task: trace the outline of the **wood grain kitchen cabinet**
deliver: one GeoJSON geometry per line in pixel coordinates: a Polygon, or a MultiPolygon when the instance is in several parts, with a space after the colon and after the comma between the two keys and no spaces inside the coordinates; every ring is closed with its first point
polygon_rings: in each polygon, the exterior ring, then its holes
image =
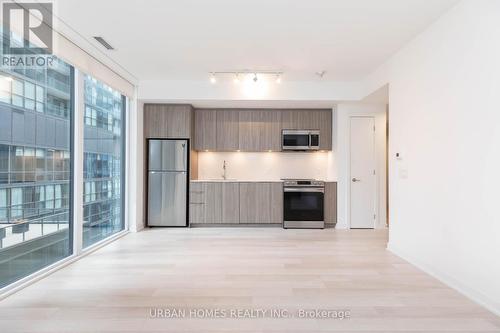
{"type": "Polygon", "coordinates": [[[271,191],[271,197],[270,201],[271,211],[271,223],[277,223],[281,224],[283,221],[283,184],[280,182],[274,182],[270,183],[271,191]]]}
{"type": "Polygon", "coordinates": [[[332,150],[332,110],[326,110],[324,111],[319,111],[319,115],[318,117],[320,120],[319,124],[320,136],[320,143],[319,148],[322,150],[332,150]]]}
{"type": "Polygon", "coordinates": [[[205,198],[204,183],[196,182],[191,182],[190,185],[189,211],[189,218],[190,224],[198,224],[205,223],[205,198]]]}
{"type": "Polygon", "coordinates": [[[239,183],[235,182],[228,183],[224,182],[222,184],[222,223],[232,224],[236,224],[240,222],[240,202],[239,198],[240,194],[239,183]]]}
{"type": "Polygon", "coordinates": [[[259,135],[260,131],[260,111],[250,110],[240,110],[239,113],[239,150],[244,151],[248,151],[253,152],[260,151],[260,141],[261,139],[259,135]]]}
{"type": "Polygon", "coordinates": [[[277,110],[267,110],[265,111],[258,111],[259,123],[258,127],[259,145],[259,151],[281,151],[281,112],[277,110]]]}
{"type": "Polygon", "coordinates": [[[281,223],[282,217],[282,198],[281,183],[257,182],[253,183],[240,183],[240,224],[260,224],[281,223]]]}
{"type": "Polygon", "coordinates": [[[239,149],[239,110],[216,110],[216,151],[234,151],[239,149]]]}
{"type": "Polygon", "coordinates": [[[324,216],[325,224],[337,224],[337,182],[325,182],[324,210],[324,216]]]}
{"type": "Polygon", "coordinates": [[[281,111],[281,128],[284,129],[304,129],[302,121],[303,115],[301,115],[301,111],[297,110],[285,110],[281,111]]]}
{"type": "Polygon", "coordinates": [[[144,104],[144,132],[145,138],[190,138],[192,133],[193,108],[189,105],[157,104],[144,104]]]}
{"type": "Polygon", "coordinates": [[[194,112],[194,149],[199,151],[202,150],[216,150],[217,146],[216,144],[217,132],[217,111],[209,109],[199,109],[194,112]]]}
{"type": "Polygon", "coordinates": [[[222,182],[204,182],[205,207],[205,223],[222,223],[222,182]]]}

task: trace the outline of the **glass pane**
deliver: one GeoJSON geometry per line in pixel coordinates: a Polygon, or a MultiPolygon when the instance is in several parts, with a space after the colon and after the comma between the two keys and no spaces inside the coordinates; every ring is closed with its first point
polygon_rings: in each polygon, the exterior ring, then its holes
{"type": "Polygon", "coordinates": [[[25,108],[31,110],[35,110],[35,101],[30,99],[25,99],[25,108]]]}
{"type": "Polygon", "coordinates": [[[27,98],[35,100],[35,86],[34,84],[29,82],[25,82],[25,92],[24,96],[27,98]]]}
{"type": "Polygon", "coordinates": [[[6,221],[7,217],[7,213],[6,209],[7,205],[7,189],[0,189],[0,223],[4,223],[6,221]]]}
{"type": "Polygon", "coordinates": [[[24,95],[23,83],[24,82],[16,79],[15,78],[12,82],[12,92],[15,94],[22,96],[24,95]]]}
{"type": "Polygon", "coordinates": [[[23,107],[23,97],[22,97],[18,95],[12,95],[12,103],[13,105],[23,107]]]}
{"type": "Polygon", "coordinates": [[[38,85],[36,87],[36,100],[43,103],[44,101],[44,88],[38,85]]]}
{"type": "Polygon", "coordinates": [[[43,103],[37,102],[36,105],[36,110],[39,112],[44,112],[44,105],[43,103]]]}
{"type": "Polygon", "coordinates": [[[84,191],[82,192],[84,204],[83,246],[87,247],[124,229],[124,219],[122,213],[122,207],[123,197],[120,189],[123,188],[122,180],[124,160],[122,152],[125,142],[123,127],[125,104],[125,99],[121,94],[90,76],[85,76],[85,127],[95,129],[91,131],[84,131],[84,191]],[[95,135],[85,137],[86,133],[98,133],[99,141],[95,141],[95,135]],[[109,188],[107,184],[115,184],[114,188],[109,188]],[[108,124],[116,124],[114,128],[108,124]]]}
{"type": "MultiPolygon", "coordinates": [[[[48,135],[50,131],[54,131],[54,117],[58,117],[59,129],[66,129],[67,133],[58,133],[56,142],[52,143],[43,136],[34,143],[32,133],[19,129],[17,122],[9,121],[1,124],[0,137],[3,137],[0,148],[0,289],[72,254],[72,238],[71,203],[68,190],[71,181],[70,166],[71,110],[72,101],[73,69],[63,72],[50,68],[22,68],[13,72],[2,68],[0,72],[0,89],[3,93],[2,101],[11,100],[10,91],[12,91],[12,104],[26,115],[33,114],[33,110],[40,111],[33,119],[32,127],[44,135],[48,135]],[[53,179],[53,153],[55,149],[64,157],[62,171],[57,179],[53,179]],[[49,104],[55,110],[51,114],[43,113],[49,104]],[[13,135],[2,135],[5,130],[13,135]],[[7,80],[1,77],[12,78],[7,80]]],[[[0,114],[12,114],[13,106],[0,102],[0,114]]]]}
{"type": "Polygon", "coordinates": [[[10,105],[11,101],[11,97],[10,92],[3,90],[0,89],[0,102],[9,103],[10,105]]]}

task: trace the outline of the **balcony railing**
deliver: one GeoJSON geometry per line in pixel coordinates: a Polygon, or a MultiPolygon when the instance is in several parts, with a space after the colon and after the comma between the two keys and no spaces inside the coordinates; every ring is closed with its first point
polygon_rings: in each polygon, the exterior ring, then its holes
{"type": "Polygon", "coordinates": [[[4,224],[0,223],[0,251],[6,248],[31,240],[52,234],[64,229],[68,229],[69,225],[68,220],[68,212],[63,212],[61,213],[28,221],[23,221],[16,223],[4,224]]]}

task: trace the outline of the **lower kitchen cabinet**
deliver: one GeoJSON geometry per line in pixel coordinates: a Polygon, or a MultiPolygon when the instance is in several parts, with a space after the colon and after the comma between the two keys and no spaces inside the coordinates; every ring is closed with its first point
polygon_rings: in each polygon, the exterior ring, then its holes
{"type": "Polygon", "coordinates": [[[218,182],[208,182],[204,184],[205,206],[205,223],[221,223],[222,219],[222,183],[218,182]]]}
{"type": "Polygon", "coordinates": [[[240,224],[280,223],[282,223],[282,218],[283,196],[281,183],[275,183],[254,182],[250,183],[240,183],[240,224]]]}
{"type": "Polygon", "coordinates": [[[222,183],[222,223],[233,224],[240,223],[240,188],[239,183],[222,183]]]}
{"type": "Polygon", "coordinates": [[[216,182],[191,182],[190,185],[189,219],[191,224],[216,223],[221,223],[222,217],[222,183],[216,182]]]}
{"type": "Polygon", "coordinates": [[[324,216],[325,224],[337,224],[337,182],[326,182],[325,185],[324,208],[324,216]]]}
{"type": "Polygon", "coordinates": [[[190,224],[281,224],[283,217],[283,191],[281,182],[191,182],[190,191],[190,224]]]}
{"type": "Polygon", "coordinates": [[[204,183],[196,182],[191,182],[190,185],[189,211],[189,222],[192,224],[196,224],[205,223],[205,207],[204,186],[203,188],[204,183]]]}

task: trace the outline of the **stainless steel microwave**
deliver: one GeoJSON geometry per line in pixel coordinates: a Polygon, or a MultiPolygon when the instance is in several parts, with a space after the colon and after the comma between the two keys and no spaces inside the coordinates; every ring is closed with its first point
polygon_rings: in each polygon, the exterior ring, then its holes
{"type": "Polygon", "coordinates": [[[282,150],[303,150],[319,150],[319,130],[282,130],[282,150]]]}

